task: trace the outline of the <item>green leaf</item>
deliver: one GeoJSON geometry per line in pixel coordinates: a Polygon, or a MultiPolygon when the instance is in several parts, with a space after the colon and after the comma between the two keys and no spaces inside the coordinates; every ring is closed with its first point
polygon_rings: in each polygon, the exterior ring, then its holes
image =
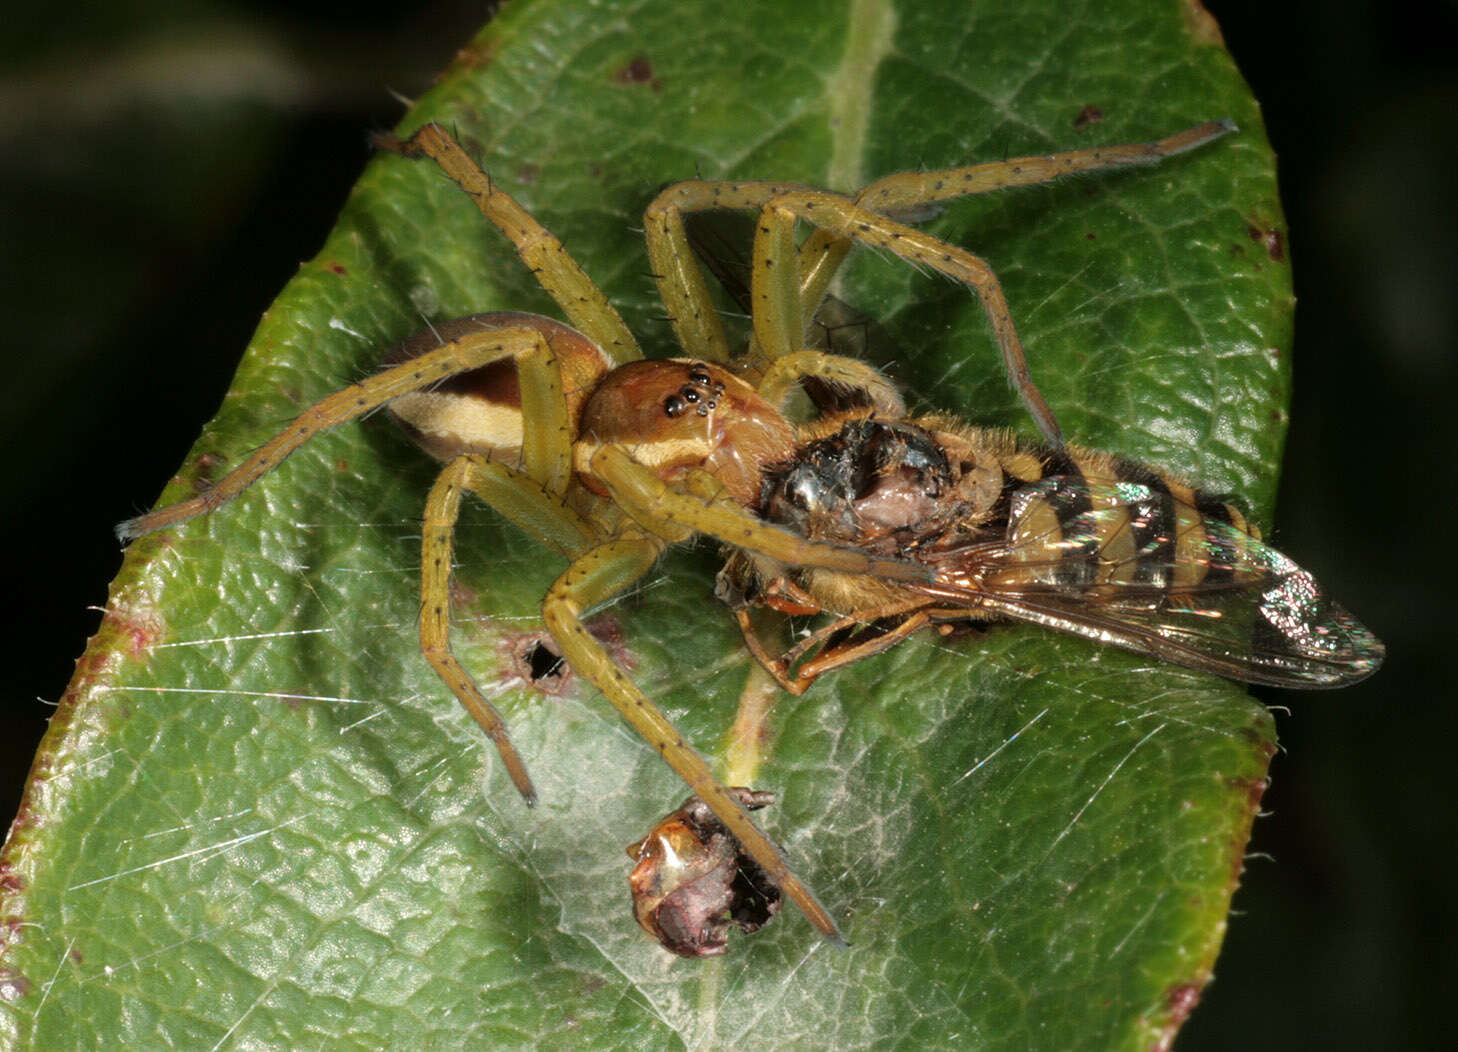
{"type": "MultiPolygon", "coordinates": [[[[685,792],[592,690],[545,697],[513,682],[502,655],[538,626],[537,603],[563,563],[477,507],[462,524],[458,651],[505,712],[544,797],[532,812],[514,795],[490,746],[427,668],[413,641],[420,509],[433,466],[381,415],[318,439],[224,511],[134,543],[91,645],[46,737],[3,859],[7,927],[0,1026],[8,1045],[124,1047],[868,1047],[1148,1048],[1168,1041],[1209,977],[1274,738],[1269,716],[1236,686],[1028,627],[1000,626],[964,639],[919,638],[775,703],[757,786],[780,794],[764,822],[844,925],[853,948],[837,952],[791,911],[708,963],[670,959],[632,924],[622,850],[685,792]]],[[[846,189],[892,171],[1158,137],[1213,117],[1235,117],[1240,134],[1165,163],[953,203],[927,228],[983,254],[1001,276],[1042,387],[1069,435],[1243,495],[1258,520],[1269,520],[1284,425],[1291,301],[1286,264],[1260,238],[1283,225],[1256,106],[1198,5],[1117,0],[1079,7],[1022,0],[707,4],[544,2],[508,4],[404,122],[442,121],[577,255],[656,355],[673,350],[654,299],[636,219],[661,183],[697,175],[795,180],[846,189]]],[[[431,319],[502,307],[556,313],[519,262],[432,166],[384,156],[369,164],[326,245],[268,310],[225,403],[164,500],[224,470],[316,398],[371,370],[383,349],[431,319]]],[[[718,761],[752,666],[711,587],[716,555],[703,546],[671,554],[642,588],[602,616],[634,678],[718,761]]],[[[1000,372],[985,318],[967,289],[864,252],[844,282],[843,297],[883,322],[902,351],[893,369],[916,403],[1030,431],[1000,372]]]]}

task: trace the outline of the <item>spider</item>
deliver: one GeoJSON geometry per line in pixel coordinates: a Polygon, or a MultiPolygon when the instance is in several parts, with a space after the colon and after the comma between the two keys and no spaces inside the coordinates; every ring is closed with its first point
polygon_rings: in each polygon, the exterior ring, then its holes
{"type": "Polygon", "coordinates": [[[1235,128],[1216,120],[1157,141],[1019,158],[948,170],[892,174],[849,196],[778,182],[689,181],[669,186],[648,207],[644,219],[650,261],[684,358],[647,361],[617,311],[557,240],[434,123],[380,145],[411,158],[430,158],[474,200],[485,219],[505,235],[572,324],[503,310],[438,324],[396,348],[383,371],[315,403],[210,489],[117,526],[124,542],[214,510],[268,474],[309,438],[387,404],[421,445],[446,463],[425,500],[419,644],[429,663],[495,745],[507,772],[529,805],[537,795],[502,719],[452,653],[449,635],[453,534],[463,493],[473,494],[571,561],[543,599],[542,619],[563,656],[663,758],[826,938],[844,942],[834,920],[733,793],[583,625],[583,612],[619,594],[645,575],[668,546],[703,533],[730,547],[783,564],[907,582],[929,582],[932,571],[913,562],[807,539],[756,515],[763,470],[794,455],[800,438],[784,410],[796,388],[806,380],[852,390],[887,418],[904,416],[905,407],[889,380],[859,361],[805,348],[805,333],[846,253],[857,241],[963,282],[977,294],[993,329],[1009,378],[1049,444],[1062,443],[1055,418],[1033,383],[1006,299],[993,272],[979,257],[889,217],[963,196],[1111,167],[1149,164],[1204,144],[1235,128]],[[683,214],[712,208],[758,211],[752,270],[752,340],[735,361],[684,229],[683,214]],[[814,230],[797,244],[796,221],[806,221],[814,230]]]}

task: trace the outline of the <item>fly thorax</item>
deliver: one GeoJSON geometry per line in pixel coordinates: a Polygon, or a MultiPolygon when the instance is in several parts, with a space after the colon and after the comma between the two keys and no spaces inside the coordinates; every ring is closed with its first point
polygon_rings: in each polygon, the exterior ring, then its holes
{"type": "Polygon", "coordinates": [[[847,421],[838,431],[802,446],[794,458],[771,469],[761,490],[760,505],[764,517],[815,539],[864,546],[935,520],[958,480],[933,434],[914,425],[867,416],[847,421]]]}

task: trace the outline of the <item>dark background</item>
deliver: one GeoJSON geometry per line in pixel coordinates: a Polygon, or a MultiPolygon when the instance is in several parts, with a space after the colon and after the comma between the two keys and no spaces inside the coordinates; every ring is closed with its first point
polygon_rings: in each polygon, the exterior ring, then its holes
{"type": "MultiPolygon", "coordinates": [[[[1374,681],[1334,695],[1263,695],[1291,711],[1278,719],[1283,744],[1216,977],[1178,1043],[1181,1049],[1446,1048],[1458,971],[1453,758],[1456,640],[1450,640],[1458,535],[1450,475],[1458,447],[1458,252],[1458,207],[1458,9],[1451,1],[1229,0],[1208,3],[1263,107],[1280,161],[1297,293],[1296,393],[1275,541],[1310,567],[1389,644],[1389,663],[1374,681]]],[[[301,261],[314,255],[368,153],[365,133],[392,125],[403,109],[387,90],[418,94],[481,21],[486,4],[446,0],[425,7],[316,1],[238,4],[128,1],[80,6],[63,21],[43,7],[8,13],[0,72],[0,312],[6,339],[0,395],[0,438],[7,453],[3,574],[10,610],[2,643],[9,678],[0,764],[1,810],[13,814],[33,748],[81,650],[121,558],[110,525],[147,507],[216,407],[259,316],[301,261]]]]}

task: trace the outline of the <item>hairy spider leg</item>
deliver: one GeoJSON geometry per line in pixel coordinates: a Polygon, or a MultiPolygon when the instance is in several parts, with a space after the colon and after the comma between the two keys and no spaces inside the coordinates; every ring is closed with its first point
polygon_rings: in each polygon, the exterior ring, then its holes
{"type": "MultiPolygon", "coordinates": [[[[645,232],[656,279],[680,344],[690,353],[720,361],[728,358],[727,344],[700,267],[696,262],[682,224],[682,212],[718,209],[762,209],[776,198],[810,191],[802,185],[746,181],[687,181],[665,188],[645,212],[645,232]]],[[[1035,155],[939,171],[898,173],[875,181],[844,202],[881,215],[919,208],[978,193],[1044,182],[1072,173],[1151,164],[1198,147],[1236,129],[1232,120],[1208,122],[1157,141],[1081,149],[1048,155],[1035,155]]],[[[854,240],[872,240],[823,225],[812,232],[796,251],[799,326],[791,326],[788,302],[792,283],[780,276],[785,315],[775,321],[784,334],[766,346],[757,323],[753,351],[771,360],[803,347],[804,335],[854,240]]],[[[1061,446],[1062,436],[1054,415],[1031,378],[1026,357],[995,275],[979,258],[963,254],[978,264],[979,283],[972,282],[997,335],[1007,374],[1047,440],[1061,446]]],[[[760,273],[760,256],[756,253],[753,272],[760,273]]]]}
{"type": "Polygon", "coordinates": [[[593,548],[574,561],[550,589],[542,609],[548,630],[575,671],[595,684],[640,736],[656,749],[671,768],[729,829],[746,853],[752,857],[827,939],[844,944],[839,928],[809,887],[795,875],[777,844],[757,828],[737,796],[719,781],[707,764],[654,703],[631,680],[581,622],[581,612],[621,592],[650,569],[666,545],[657,536],[624,537],[593,548]]]}
{"type": "MultiPolygon", "coordinates": [[[[427,388],[453,376],[507,358],[529,361],[528,376],[555,369],[552,353],[541,333],[531,328],[511,327],[470,334],[324,397],[303,411],[294,421],[206,491],[197,496],[120,523],[115,529],[120,540],[127,541],[205,514],[231,501],[312,437],[361,416],[399,396],[427,388]]],[[[544,393],[540,398],[544,415],[542,431],[530,444],[534,451],[528,455],[525,441],[522,454],[530,469],[544,481],[561,477],[564,454],[553,447],[566,442],[570,467],[570,437],[564,404],[558,414],[550,408],[551,397],[544,393]]],[[[561,401],[560,379],[555,388],[557,401],[561,401]]]]}
{"type": "Polygon", "coordinates": [[[452,460],[446,469],[458,471],[461,485],[521,530],[570,560],[605,539],[607,532],[602,525],[586,518],[560,495],[547,490],[525,473],[480,454],[464,454],[452,460]]]}
{"type": "Polygon", "coordinates": [[[814,351],[796,351],[774,360],[764,372],[757,387],[759,395],[783,414],[786,410],[789,397],[797,385],[806,378],[815,377],[843,386],[858,389],[868,396],[874,408],[888,417],[898,418],[906,414],[905,403],[896,387],[878,370],[855,359],[814,351]]]}
{"type": "Polygon", "coordinates": [[[893,251],[905,258],[932,266],[973,287],[991,321],[1001,349],[1006,370],[1045,437],[1059,445],[1062,440],[1055,418],[1033,381],[1005,299],[993,271],[978,257],[862,208],[840,195],[798,186],[784,186],[775,194],[776,184],[696,181],[676,184],[663,192],[645,214],[645,226],[660,290],[680,339],[706,339],[717,354],[725,341],[700,269],[693,261],[680,216],[683,211],[760,207],[752,264],[754,351],[769,362],[804,349],[806,328],[815,311],[803,289],[824,280],[840,261],[831,253],[801,259],[794,237],[794,215],[785,223],[774,218],[794,203],[812,213],[804,217],[823,227],[837,240],[857,240],[893,251]],[[910,234],[925,248],[920,255],[897,243],[910,234]],[[669,253],[687,252],[691,260],[668,262],[669,253]],[[838,212],[843,218],[821,220],[813,214],[817,206],[827,217],[838,212]],[[956,265],[931,263],[955,252],[956,265]]]}
{"type": "Polygon", "coordinates": [[[758,210],[769,200],[791,190],[804,188],[797,184],[748,181],[694,181],[679,182],[664,189],[644,211],[644,230],[648,254],[661,299],[680,346],[687,355],[721,363],[730,360],[730,350],[703,273],[684,229],[682,212],[716,209],[758,210]]]}
{"type": "MultiPolygon", "coordinates": [[[[807,187],[783,183],[687,181],[665,188],[645,212],[644,225],[648,249],[659,291],[681,347],[691,356],[722,362],[729,359],[729,348],[702,271],[684,230],[683,212],[716,209],[758,210],[775,197],[807,187]]],[[[875,407],[890,416],[904,415],[905,404],[896,388],[877,370],[853,359],[802,350],[804,330],[812,323],[813,310],[806,314],[794,352],[767,361],[755,342],[739,360],[741,374],[758,381],[759,393],[782,412],[791,389],[804,378],[815,376],[864,391],[875,407]]],[[[823,296],[815,295],[816,306],[823,296]]],[[[807,288],[806,297],[815,293],[807,288]]]]}
{"type": "Polygon", "coordinates": [[[497,186],[486,173],[445,130],[433,122],[420,128],[407,141],[381,136],[376,143],[405,157],[428,157],[475,202],[481,214],[513,243],[518,254],[544,290],[550,294],[576,328],[598,344],[617,365],[643,358],[640,347],[616,309],[555,236],[527,212],[511,195],[497,186]]]}
{"type": "Polygon", "coordinates": [[[1062,445],[1062,436],[1052,412],[1033,381],[1001,284],[985,261],[963,249],[861,207],[843,197],[823,191],[798,191],[777,197],[764,207],[756,232],[752,270],[753,322],[757,341],[771,359],[797,349],[803,328],[803,310],[799,280],[785,280],[785,272],[798,275],[795,221],[799,217],[842,238],[852,238],[935,270],[974,288],[991,323],[1008,374],[1044,436],[1054,445],[1062,445]]]}
{"type": "MultiPolygon", "coordinates": [[[[1074,173],[1088,173],[1113,168],[1154,165],[1165,159],[1197,148],[1237,129],[1233,121],[1226,119],[1200,124],[1159,140],[1108,146],[1099,146],[1045,155],[1034,155],[941,170],[897,172],[872,182],[852,197],[853,203],[877,213],[894,217],[898,212],[917,209],[976,194],[1046,182],[1074,173]]],[[[807,317],[813,316],[854,240],[819,228],[811,233],[799,249],[802,298],[807,317]]]]}
{"type": "MultiPolygon", "coordinates": [[[[453,570],[453,540],[463,489],[497,496],[519,513],[531,490],[521,485],[519,493],[501,494],[493,484],[497,479],[475,477],[489,462],[478,455],[463,455],[452,460],[440,473],[427,498],[422,531],[421,566],[421,605],[419,617],[420,648],[430,665],[496,747],[511,780],[529,806],[534,806],[538,797],[521,757],[510,740],[505,722],[455,656],[450,643],[450,586],[453,570]]],[[[548,502],[552,495],[539,491],[548,502]]],[[[584,529],[584,540],[591,533],[584,529]]]]}

